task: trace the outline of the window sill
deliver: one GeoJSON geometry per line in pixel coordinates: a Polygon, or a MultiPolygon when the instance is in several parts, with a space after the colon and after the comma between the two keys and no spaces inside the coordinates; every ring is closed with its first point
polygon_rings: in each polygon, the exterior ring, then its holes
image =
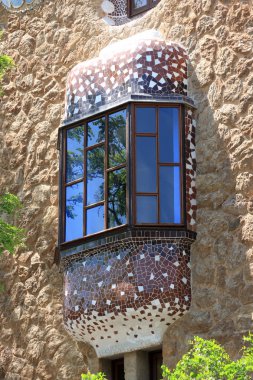
{"type": "Polygon", "coordinates": [[[185,238],[194,241],[196,238],[196,233],[188,230],[185,225],[166,226],[162,225],[134,226],[124,225],[119,227],[118,227],[78,239],[63,243],[59,245],[60,257],[61,259],[69,257],[85,251],[89,252],[94,249],[107,245],[119,243],[126,239],[132,238],[140,240],[147,239],[156,242],[165,239],[176,239],[185,238]]]}

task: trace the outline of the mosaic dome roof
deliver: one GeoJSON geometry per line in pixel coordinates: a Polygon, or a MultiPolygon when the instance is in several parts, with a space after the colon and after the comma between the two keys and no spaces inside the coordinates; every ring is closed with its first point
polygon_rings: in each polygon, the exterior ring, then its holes
{"type": "Polygon", "coordinates": [[[153,97],[165,97],[176,95],[187,96],[187,55],[185,49],[181,46],[173,42],[167,41],[155,30],[149,30],[126,39],[114,43],[103,49],[97,58],[83,62],[74,67],[69,73],[67,81],[66,104],[66,119],[77,118],[95,111],[107,104],[121,102],[130,95],[147,95],[153,97]]]}

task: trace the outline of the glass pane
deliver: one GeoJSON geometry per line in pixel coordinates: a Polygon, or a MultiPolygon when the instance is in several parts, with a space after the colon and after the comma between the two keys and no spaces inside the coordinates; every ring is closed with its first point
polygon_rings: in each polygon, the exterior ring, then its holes
{"type": "Polygon", "coordinates": [[[133,0],[133,6],[136,10],[136,8],[140,8],[147,5],[148,4],[148,0],[133,0]]]}
{"type": "Polygon", "coordinates": [[[10,0],[2,0],[2,2],[6,7],[10,8],[11,7],[10,0]]]}
{"type": "Polygon", "coordinates": [[[138,196],[136,197],[137,215],[137,223],[157,223],[157,197],[155,196],[138,196]]]}
{"type": "Polygon", "coordinates": [[[181,189],[180,182],[180,167],[170,167],[164,166],[160,168],[160,223],[181,223],[181,216],[180,187],[181,189]]]}
{"type": "Polygon", "coordinates": [[[108,130],[109,148],[109,167],[117,166],[117,165],[125,163],[126,159],[126,110],[123,110],[110,115],[109,116],[109,126],[108,130]]]}
{"type": "Polygon", "coordinates": [[[109,173],[108,178],[108,226],[109,228],[117,226],[126,223],[126,170],[127,169],[123,168],[109,173]]]}
{"type": "Polygon", "coordinates": [[[97,232],[104,230],[104,206],[102,205],[87,210],[86,213],[86,233],[87,235],[96,233],[97,232]]]}
{"type": "Polygon", "coordinates": [[[163,163],[171,163],[180,161],[180,156],[179,133],[179,112],[178,108],[159,108],[159,161],[163,163]]]}
{"type": "Polygon", "coordinates": [[[87,123],[87,146],[91,146],[101,142],[104,141],[105,137],[105,117],[87,123]]]}
{"type": "Polygon", "coordinates": [[[136,137],[136,192],[156,192],[156,162],[157,164],[156,157],[156,137],[136,137]]]}
{"type": "Polygon", "coordinates": [[[66,177],[66,182],[70,182],[83,177],[83,160],[84,160],[83,156],[84,134],[84,129],[83,126],[81,126],[67,130],[67,142],[66,177]]]}
{"type": "Polygon", "coordinates": [[[136,132],[139,133],[156,133],[156,109],[151,107],[145,108],[141,107],[137,107],[136,110],[136,132]]]}
{"type": "Polygon", "coordinates": [[[104,146],[101,146],[88,151],[87,152],[87,205],[98,202],[104,199],[104,157],[105,155],[104,146]]]}
{"type": "Polygon", "coordinates": [[[13,6],[13,7],[17,8],[23,5],[23,0],[11,0],[11,2],[13,6]]]}
{"type": "Polygon", "coordinates": [[[66,187],[66,225],[65,229],[66,233],[65,236],[66,236],[65,240],[67,241],[82,237],[83,235],[83,182],[82,182],[66,187]]]}

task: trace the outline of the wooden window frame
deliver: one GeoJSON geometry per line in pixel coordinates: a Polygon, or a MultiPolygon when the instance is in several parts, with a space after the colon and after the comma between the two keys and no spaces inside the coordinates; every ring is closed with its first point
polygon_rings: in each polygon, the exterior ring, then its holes
{"type": "MultiPolygon", "coordinates": [[[[127,205],[128,193],[126,190],[126,223],[119,226],[108,228],[108,179],[109,173],[126,167],[127,174],[129,170],[128,167],[128,141],[127,136],[129,135],[128,128],[129,111],[127,105],[125,105],[111,109],[107,111],[88,118],[71,125],[63,129],[62,138],[62,152],[62,171],[61,198],[61,237],[60,239],[61,243],[67,243],[66,238],[66,189],[72,185],[83,182],[83,235],[81,238],[70,240],[72,241],[77,240],[95,235],[122,227],[128,225],[128,209],[127,205]],[[87,152],[104,145],[105,154],[104,161],[104,200],[87,205],[87,152]],[[126,159],[125,163],[109,167],[109,157],[108,153],[109,141],[108,135],[109,121],[109,116],[122,110],[126,110],[126,159]],[[83,173],[83,177],[77,179],[69,182],[66,181],[67,158],[67,131],[76,128],[82,126],[84,131],[84,139],[83,156],[84,154],[83,162],[84,168],[83,173]],[[87,235],[86,214],[87,210],[102,205],[104,206],[104,229],[93,234],[87,235]],[[105,117],[105,139],[98,143],[87,147],[87,124],[91,122],[102,118],[105,117]]],[[[128,183],[126,183],[126,189],[128,189],[128,183]]]]}
{"type": "MultiPolygon", "coordinates": [[[[122,105],[78,121],[70,125],[61,127],[59,136],[60,154],[60,176],[59,180],[60,184],[59,205],[59,245],[62,247],[68,247],[95,237],[106,236],[106,233],[114,233],[130,227],[137,228],[168,228],[177,229],[186,228],[186,187],[185,164],[185,126],[184,122],[185,116],[185,108],[183,104],[162,102],[134,102],[126,103],[122,105]],[[135,152],[136,146],[135,140],[137,135],[146,136],[154,134],[136,133],[136,126],[135,113],[136,107],[152,107],[179,108],[179,130],[180,152],[180,163],[165,164],[161,163],[161,166],[176,166],[180,167],[181,211],[181,223],[156,223],[154,224],[146,223],[136,224],[136,182],[135,178],[136,174],[136,156],[135,152]],[[105,175],[104,194],[104,200],[88,206],[84,205],[83,210],[83,236],[72,240],[65,241],[66,226],[65,222],[66,204],[66,188],[74,184],[84,182],[84,202],[86,197],[85,181],[86,163],[86,152],[98,146],[108,146],[108,116],[121,110],[126,110],[126,162],[111,168],[108,167],[108,149],[105,150],[106,159],[106,163],[104,171],[105,175]],[[108,228],[107,207],[105,207],[105,229],[90,235],[85,235],[86,227],[86,210],[101,205],[106,206],[108,201],[107,176],[109,172],[126,167],[126,223],[115,227],[108,228]],[[67,131],[78,126],[83,126],[84,130],[84,144],[87,145],[85,126],[90,122],[101,118],[106,115],[106,132],[105,141],[88,147],[84,147],[84,176],[72,182],[66,182],[67,135],[67,131]]],[[[158,180],[158,169],[160,164],[158,161],[158,148],[157,151],[157,182],[158,180]]],[[[157,136],[158,122],[156,119],[156,131],[155,136],[157,136]]],[[[144,193],[147,195],[152,195],[152,193],[144,193]]],[[[158,201],[158,214],[160,209],[158,201]]],[[[159,190],[154,195],[158,196],[159,190]]],[[[157,137],[157,148],[159,142],[157,137]]],[[[160,187],[158,181],[156,186],[160,187]]],[[[157,116],[159,111],[156,111],[157,116]]],[[[139,192],[138,195],[143,195],[139,192]]]]}
{"type": "Polygon", "coordinates": [[[149,0],[147,0],[147,5],[139,8],[134,8],[134,0],[126,0],[128,1],[127,5],[128,13],[128,17],[130,18],[135,16],[148,10],[153,8],[158,4],[160,0],[155,1],[149,0]]]}
{"type": "Polygon", "coordinates": [[[185,143],[184,138],[184,126],[183,119],[184,111],[183,106],[179,104],[153,103],[134,103],[132,112],[133,116],[132,141],[133,146],[132,151],[133,161],[132,170],[133,192],[132,203],[133,201],[133,221],[135,226],[144,226],[142,227],[150,226],[154,227],[173,226],[178,227],[186,225],[185,216],[185,172],[184,147],[185,143]],[[180,217],[180,223],[163,223],[159,222],[160,216],[160,201],[159,168],[162,167],[180,167],[180,217]],[[148,137],[156,137],[156,159],[157,163],[156,168],[156,173],[157,191],[152,193],[136,192],[136,136],[148,137]],[[158,113],[158,108],[177,108],[179,111],[179,142],[180,156],[179,154],[180,161],[176,163],[165,163],[159,162],[159,134],[158,130],[159,126],[158,113]],[[157,196],[157,223],[137,223],[137,214],[136,197],[139,196],[157,196]],[[136,132],[136,107],[151,108],[156,108],[156,132],[154,133],[136,132]]]}

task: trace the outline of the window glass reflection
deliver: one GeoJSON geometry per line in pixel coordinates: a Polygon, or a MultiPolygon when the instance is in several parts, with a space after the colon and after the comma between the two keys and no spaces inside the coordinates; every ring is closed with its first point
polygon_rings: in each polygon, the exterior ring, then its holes
{"type": "Polygon", "coordinates": [[[137,223],[157,223],[157,197],[155,196],[138,196],[136,197],[137,215],[137,223]]]}
{"type": "Polygon", "coordinates": [[[180,223],[181,219],[180,214],[181,216],[180,187],[180,167],[162,166],[160,168],[160,223],[180,223]]]}
{"type": "Polygon", "coordinates": [[[87,152],[87,205],[98,202],[104,199],[104,157],[105,155],[104,146],[101,146],[88,151],[87,152]]]}
{"type": "Polygon", "coordinates": [[[135,0],[133,1],[134,7],[135,8],[140,8],[147,5],[148,4],[148,0],[135,0]]]}
{"type": "Polygon", "coordinates": [[[86,234],[89,235],[104,230],[104,206],[102,205],[100,206],[94,207],[86,210],[86,234]]]}
{"type": "Polygon", "coordinates": [[[91,146],[101,142],[104,141],[105,137],[105,117],[87,123],[87,146],[91,146]]]}
{"type": "Polygon", "coordinates": [[[11,0],[11,2],[13,6],[13,7],[17,8],[23,5],[23,0],[11,0]]]}
{"type": "Polygon", "coordinates": [[[137,136],[136,139],[136,188],[137,192],[156,192],[156,166],[157,162],[156,157],[156,137],[141,137],[137,136]]]}
{"type": "Polygon", "coordinates": [[[146,108],[144,107],[137,107],[136,110],[136,132],[139,133],[156,133],[156,109],[151,107],[146,108]]]}
{"type": "Polygon", "coordinates": [[[65,210],[66,216],[66,241],[75,239],[83,236],[83,182],[75,184],[66,187],[66,212],[65,210]]]}
{"type": "Polygon", "coordinates": [[[123,169],[116,170],[112,172],[109,172],[108,179],[108,227],[111,228],[116,226],[121,225],[126,223],[126,168],[121,168],[123,169]]]}
{"type": "Polygon", "coordinates": [[[108,145],[109,161],[109,167],[113,167],[125,163],[126,159],[126,110],[122,110],[110,115],[109,116],[108,137],[109,147],[108,145]]]}
{"type": "Polygon", "coordinates": [[[167,163],[178,162],[180,161],[180,156],[179,133],[179,113],[178,108],[170,108],[160,107],[159,110],[159,161],[163,163],[167,163]]]}
{"type": "Polygon", "coordinates": [[[67,130],[67,151],[66,174],[66,182],[71,182],[79,178],[83,178],[83,165],[84,133],[84,129],[82,125],[78,127],[67,130]]]}

